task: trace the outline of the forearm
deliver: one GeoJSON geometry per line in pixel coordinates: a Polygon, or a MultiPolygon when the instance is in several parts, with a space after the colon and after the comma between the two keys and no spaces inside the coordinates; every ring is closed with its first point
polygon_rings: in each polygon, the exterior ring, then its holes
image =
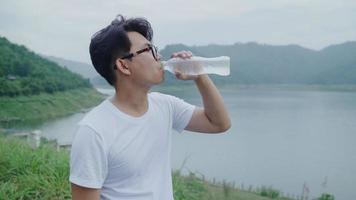
{"type": "Polygon", "coordinates": [[[195,81],[197,88],[198,88],[202,98],[205,113],[210,122],[216,126],[220,127],[223,129],[228,129],[231,125],[230,118],[224,104],[223,99],[218,90],[214,84],[211,80],[208,75],[200,75],[195,81]]]}

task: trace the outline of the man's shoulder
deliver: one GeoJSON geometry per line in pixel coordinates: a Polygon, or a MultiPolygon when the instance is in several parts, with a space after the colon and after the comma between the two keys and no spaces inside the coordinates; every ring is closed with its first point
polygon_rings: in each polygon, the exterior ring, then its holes
{"type": "Polygon", "coordinates": [[[115,136],[115,130],[117,130],[117,128],[122,123],[117,123],[118,121],[110,106],[108,98],[101,103],[95,107],[84,116],[81,121],[77,122],[79,126],[85,126],[90,128],[91,129],[109,145],[115,136]]]}
{"type": "Polygon", "coordinates": [[[103,100],[100,104],[96,106],[87,113],[86,114],[80,122],[77,123],[80,125],[86,125],[92,128],[98,127],[110,118],[110,111],[107,107],[108,99],[103,100]]]}

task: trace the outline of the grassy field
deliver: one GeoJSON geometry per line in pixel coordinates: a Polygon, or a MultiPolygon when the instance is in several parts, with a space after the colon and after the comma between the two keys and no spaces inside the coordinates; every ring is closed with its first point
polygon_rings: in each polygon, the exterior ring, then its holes
{"type": "Polygon", "coordinates": [[[23,200],[46,199],[56,200],[63,199],[70,199],[70,188],[67,180],[69,175],[68,153],[64,151],[56,152],[54,148],[49,146],[42,146],[37,149],[32,149],[28,144],[21,140],[13,138],[5,138],[0,135],[0,199],[12,200],[23,199],[23,200]]]}
{"type": "MultiPolygon", "coordinates": [[[[37,199],[52,200],[71,199],[70,188],[70,183],[68,182],[69,172],[69,155],[67,151],[63,150],[57,152],[50,143],[42,144],[38,149],[32,149],[25,141],[11,137],[5,137],[0,132],[0,199],[4,199],[13,200],[17,199],[30,200],[37,199]]],[[[194,173],[186,176],[181,175],[178,171],[174,171],[173,176],[174,194],[175,200],[240,200],[268,200],[273,199],[252,192],[242,191],[226,185],[216,185],[198,178],[194,173]]],[[[276,197],[275,199],[286,199],[276,197]]]]}
{"type": "Polygon", "coordinates": [[[209,200],[269,200],[273,199],[278,200],[292,200],[289,198],[281,197],[279,191],[274,189],[265,187],[258,189],[252,189],[251,191],[243,190],[233,187],[233,185],[225,182],[219,183],[214,183],[204,180],[200,177],[198,177],[195,173],[191,173],[185,176],[181,175],[179,171],[173,171],[173,180],[174,196],[175,200],[202,200],[200,199],[209,200]]]}
{"type": "Polygon", "coordinates": [[[65,116],[79,112],[84,109],[86,109],[96,105],[103,100],[103,96],[100,93],[93,89],[87,88],[81,88],[79,89],[51,94],[44,93],[39,95],[29,96],[7,97],[0,97],[0,127],[8,128],[26,126],[39,124],[50,119],[65,116]]]}

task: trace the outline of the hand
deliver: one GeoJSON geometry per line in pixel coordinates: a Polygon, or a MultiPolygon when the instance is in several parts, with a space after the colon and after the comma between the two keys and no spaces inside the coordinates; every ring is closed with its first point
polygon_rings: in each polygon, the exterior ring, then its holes
{"type": "MultiPolygon", "coordinates": [[[[200,76],[198,75],[188,75],[184,74],[181,72],[177,70],[175,70],[175,75],[177,79],[184,80],[195,80],[200,76]]],[[[193,55],[191,51],[182,51],[174,53],[171,56],[171,58],[175,58],[190,59],[193,55]]]]}
{"type": "Polygon", "coordinates": [[[171,58],[174,58],[178,57],[184,59],[188,59],[192,57],[193,55],[191,51],[178,51],[180,52],[173,53],[171,56],[171,58]]]}

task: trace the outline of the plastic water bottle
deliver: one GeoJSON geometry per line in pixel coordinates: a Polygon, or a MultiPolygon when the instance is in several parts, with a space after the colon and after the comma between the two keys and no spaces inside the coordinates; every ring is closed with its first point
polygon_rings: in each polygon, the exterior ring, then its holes
{"type": "Polygon", "coordinates": [[[193,56],[193,57],[185,59],[181,58],[172,58],[167,61],[163,61],[162,64],[165,70],[166,70],[174,74],[176,70],[184,74],[190,75],[211,74],[215,74],[223,76],[228,76],[230,73],[230,58],[227,56],[223,56],[211,58],[207,58],[203,57],[193,56]]]}

